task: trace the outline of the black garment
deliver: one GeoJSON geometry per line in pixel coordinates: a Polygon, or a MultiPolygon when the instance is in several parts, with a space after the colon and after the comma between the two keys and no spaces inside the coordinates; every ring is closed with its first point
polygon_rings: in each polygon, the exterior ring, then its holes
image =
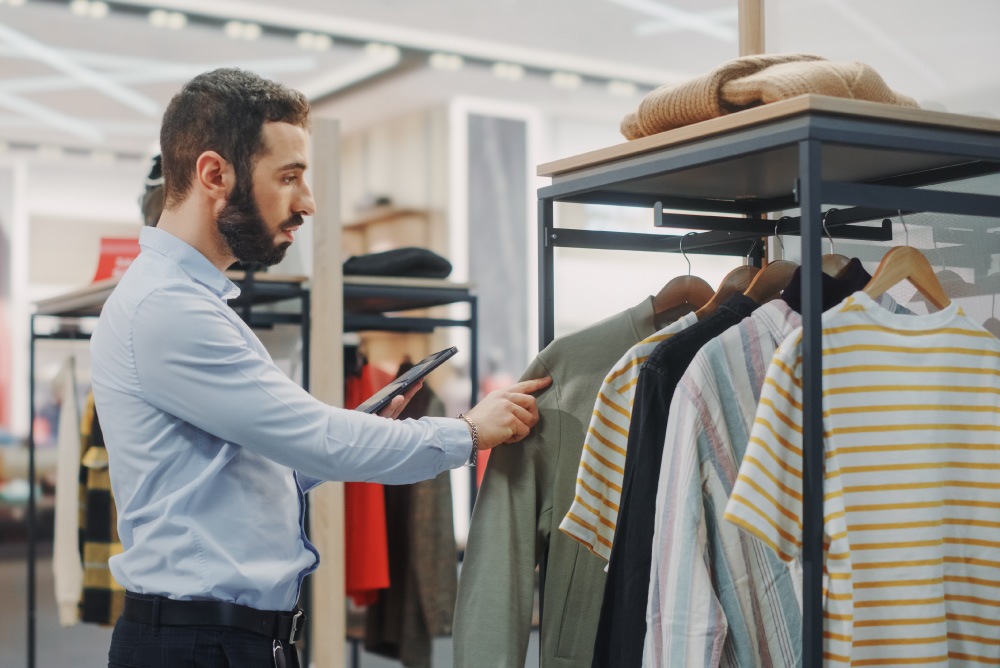
{"type": "MultiPolygon", "coordinates": [[[[113,632],[108,664],[109,668],[275,668],[272,640],[268,637],[239,629],[215,626],[155,626],[119,618],[113,632]]],[[[284,643],[285,665],[289,668],[300,668],[295,647],[284,643]]]]}
{"type": "MultiPolygon", "coordinates": [[[[837,278],[822,274],[822,310],[826,311],[835,306],[852,294],[864,288],[872,277],[864,268],[859,258],[852,258],[837,278]]],[[[801,266],[794,271],[789,284],[782,293],[781,298],[797,313],[801,313],[802,303],[802,295],[801,266]]]]}
{"type": "Polygon", "coordinates": [[[406,247],[382,252],[350,257],[343,265],[343,275],[354,275],[435,278],[444,278],[450,275],[453,267],[448,260],[427,249],[414,247],[406,247]]]}
{"type": "Polygon", "coordinates": [[[677,384],[695,355],[705,344],[751,314],[758,306],[752,299],[736,293],[720,305],[716,312],[659,344],[648,357],[639,374],[630,424],[620,506],[595,642],[593,668],[637,668],[641,666],[646,627],[645,620],[655,519],[655,503],[670,404],[677,384]]]}
{"type": "MultiPolygon", "coordinates": [[[[388,485],[384,487],[389,555],[390,587],[379,591],[377,601],[368,607],[366,614],[365,648],[370,652],[398,660],[409,668],[429,668],[432,663],[432,638],[451,634],[457,591],[457,550],[455,537],[450,472],[446,471],[435,478],[409,485],[388,485]]],[[[445,415],[445,405],[426,384],[414,396],[400,415],[400,419],[445,415]]],[[[400,367],[397,377],[414,365],[405,364],[400,367]]]]}

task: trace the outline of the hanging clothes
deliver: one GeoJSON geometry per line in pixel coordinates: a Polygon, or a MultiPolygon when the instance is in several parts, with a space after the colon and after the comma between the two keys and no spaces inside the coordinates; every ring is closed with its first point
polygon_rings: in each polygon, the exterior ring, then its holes
{"type": "MultiPolygon", "coordinates": [[[[455,537],[450,473],[446,471],[435,478],[410,485],[385,486],[386,519],[388,535],[390,587],[378,592],[378,600],[368,608],[366,616],[365,647],[367,651],[401,661],[408,668],[430,668],[432,656],[432,638],[451,634],[457,591],[457,549],[455,537]]],[[[426,384],[414,396],[400,415],[400,419],[446,416],[445,406],[439,397],[426,384]]],[[[403,364],[397,377],[413,365],[403,364]]]]}
{"type": "MultiPolygon", "coordinates": [[[[745,450],[769,362],[780,343],[801,324],[801,316],[782,298],[762,305],[747,318],[708,343],[695,356],[678,385],[671,403],[657,490],[643,666],[650,668],[689,665],[729,668],[798,666],[801,646],[801,570],[797,559],[787,564],[764,546],[722,519],[745,450]]],[[[837,297],[845,285],[868,282],[867,274],[856,259],[857,266],[837,279],[824,275],[824,307],[837,297]]],[[[883,294],[882,307],[894,313],[910,313],[883,294]]],[[[797,304],[798,285],[794,276],[788,290],[797,304]]]]}
{"type": "Polygon", "coordinates": [[[572,504],[579,463],[594,400],[610,368],[633,345],[655,333],[652,297],[636,306],[585,329],[555,340],[537,356],[521,379],[552,376],[552,385],[536,395],[540,420],[529,436],[515,447],[500,446],[493,451],[475,507],[459,585],[454,630],[455,666],[483,668],[514,668],[524,665],[532,620],[536,565],[543,564],[545,568],[541,630],[541,667],[587,668],[590,664],[604,578],[603,561],[556,528],[572,504]]]}
{"type": "MultiPolygon", "coordinates": [[[[931,315],[903,316],[886,312],[861,291],[823,317],[823,424],[826,593],[824,597],[824,654],[827,665],[866,665],[902,663],[944,667],[959,662],[1000,663],[995,612],[1000,605],[1000,590],[995,586],[1000,559],[1000,524],[995,517],[1000,500],[996,471],[1000,469],[1000,396],[995,389],[1000,372],[1000,341],[968,318],[955,303],[931,315]]],[[[802,536],[802,401],[801,330],[797,330],[779,347],[769,368],[746,453],[724,517],[757,537],[787,561],[800,554],[802,536]]]]}
{"type": "Polygon", "coordinates": [[[661,343],[650,354],[639,373],[628,441],[619,514],[604,591],[595,643],[593,664],[594,668],[637,668],[641,666],[646,624],[645,620],[655,514],[655,499],[667,421],[667,412],[676,386],[694,355],[708,342],[752,313],[759,306],[751,299],[737,292],[722,303],[714,313],[661,343]]]}
{"type": "Polygon", "coordinates": [[[583,544],[606,562],[610,559],[621,495],[633,401],[640,368],[652,351],[662,342],[698,322],[696,314],[691,312],[635,345],[615,364],[606,376],[597,396],[585,438],[577,476],[574,501],[559,525],[560,530],[583,544]]]}
{"type": "Polygon", "coordinates": [[[76,625],[79,619],[79,604],[83,583],[83,566],[80,559],[79,542],[79,465],[82,447],[80,430],[81,422],[77,395],[75,361],[74,357],[69,357],[62,366],[53,383],[53,392],[60,406],[58,427],[54,541],[53,546],[53,567],[55,594],[61,627],[76,625]]]}
{"type": "Polygon", "coordinates": [[[87,448],[80,465],[83,497],[81,508],[81,552],[83,560],[83,589],[80,601],[80,616],[82,621],[104,625],[113,625],[120,615],[124,600],[125,589],[115,581],[108,564],[110,557],[123,553],[123,547],[117,532],[117,512],[111,488],[107,450],[91,392],[87,404],[87,416],[84,420],[84,431],[87,436],[87,448]]]}
{"type": "MultiPolygon", "coordinates": [[[[370,605],[378,599],[378,590],[389,587],[389,563],[384,494],[383,486],[377,483],[345,482],[344,487],[345,521],[345,591],[359,606],[370,605]]],[[[345,407],[351,410],[392,381],[392,375],[371,364],[365,364],[361,369],[359,376],[348,376],[345,381],[345,407]]]]}

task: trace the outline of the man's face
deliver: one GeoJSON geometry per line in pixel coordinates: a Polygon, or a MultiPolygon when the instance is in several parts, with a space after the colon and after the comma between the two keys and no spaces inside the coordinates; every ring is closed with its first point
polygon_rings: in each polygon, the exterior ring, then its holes
{"type": "Polygon", "coordinates": [[[252,175],[237,175],[236,185],[217,217],[218,229],[239,262],[271,266],[281,261],[293,240],[293,234],[303,223],[302,216],[315,214],[315,205],[311,191],[304,178],[308,163],[308,134],[304,129],[288,123],[264,123],[263,136],[268,151],[256,161],[252,175]]]}

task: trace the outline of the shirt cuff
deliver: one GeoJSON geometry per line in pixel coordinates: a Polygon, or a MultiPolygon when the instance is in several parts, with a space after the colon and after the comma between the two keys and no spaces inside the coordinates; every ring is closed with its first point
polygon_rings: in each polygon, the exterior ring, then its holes
{"type": "Polygon", "coordinates": [[[442,417],[425,417],[420,420],[430,422],[435,428],[440,437],[440,444],[444,454],[441,470],[455,469],[467,464],[471,458],[472,452],[472,438],[467,424],[464,420],[442,417]]]}

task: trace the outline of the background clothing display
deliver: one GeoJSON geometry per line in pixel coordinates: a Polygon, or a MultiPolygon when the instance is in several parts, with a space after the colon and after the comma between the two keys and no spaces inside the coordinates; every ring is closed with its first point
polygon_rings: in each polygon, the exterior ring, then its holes
{"type": "Polygon", "coordinates": [[[541,628],[541,665],[545,667],[585,668],[590,665],[604,578],[603,562],[581,544],[556,529],[573,501],[577,471],[594,400],[609,370],[631,346],[655,333],[652,297],[636,306],[585,329],[559,338],[539,353],[522,378],[553,377],[552,385],[536,395],[540,420],[529,436],[516,447],[500,447],[493,453],[475,507],[459,584],[454,633],[455,665],[465,668],[519,668],[524,665],[532,619],[536,564],[545,564],[545,574],[541,628]]]}
{"type": "MultiPolygon", "coordinates": [[[[931,315],[909,316],[889,313],[860,291],[823,316],[823,430],[826,557],[829,590],[825,597],[825,655],[828,665],[900,663],[945,666],[961,662],[993,664],[1000,662],[1000,646],[996,642],[997,570],[1000,559],[1000,525],[994,514],[1000,503],[1000,486],[994,479],[1000,465],[1000,403],[995,382],[1000,373],[1000,342],[953,304],[931,315]]],[[[749,445],[724,516],[761,540],[786,561],[797,557],[802,539],[801,329],[796,331],[780,346],[769,367],[749,445]]]]}
{"type": "Polygon", "coordinates": [[[641,666],[645,631],[645,617],[648,592],[656,492],[667,423],[667,412],[677,383],[693,357],[703,345],[752,313],[759,306],[752,300],[737,292],[722,303],[714,313],[661,343],[650,353],[639,374],[630,430],[618,523],[608,568],[595,643],[593,668],[627,668],[641,666]]]}
{"type": "Polygon", "coordinates": [[[573,503],[559,525],[561,530],[582,543],[606,561],[610,558],[621,495],[633,402],[640,368],[652,351],[662,342],[697,322],[697,316],[692,312],[635,345],[612,367],[599,390],[585,438],[580,462],[573,503]]]}
{"type": "MultiPolygon", "coordinates": [[[[451,634],[457,593],[457,551],[453,519],[451,479],[447,472],[433,479],[408,485],[385,486],[386,519],[388,531],[390,586],[378,593],[378,600],[366,612],[365,647],[369,652],[400,660],[406,668],[430,668],[432,638],[451,634]]],[[[439,397],[426,384],[414,396],[400,415],[402,419],[445,415],[445,406],[439,397]]],[[[411,365],[403,364],[399,373],[405,372],[411,365]]]]}

